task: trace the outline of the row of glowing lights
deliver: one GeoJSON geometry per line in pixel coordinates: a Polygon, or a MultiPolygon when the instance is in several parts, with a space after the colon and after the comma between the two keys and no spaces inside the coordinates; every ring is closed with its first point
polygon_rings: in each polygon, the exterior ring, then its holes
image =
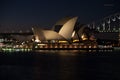
{"type": "Polygon", "coordinates": [[[45,44],[38,44],[38,45],[34,47],[36,48],[97,48],[97,46],[95,45],[91,46],[89,45],[90,46],[82,45],[78,45],[80,46],[74,45],[52,45],[48,46],[45,44]]]}
{"type": "Polygon", "coordinates": [[[95,45],[49,45],[49,46],[45,44],[39,44],[34,48],[113,48],[113,46],[111,45],[97,45],[99,46],[95,45]]]}
{"type": "Polygon", "coordinates": [[[28,50],[28,52],[32,50],[33,49],[25,48],[20,48],[16,49],[12,48],[2,48],[2,51],[5,52],[19,52],[19,51],[23,52],[27,52],[28,50]]]}

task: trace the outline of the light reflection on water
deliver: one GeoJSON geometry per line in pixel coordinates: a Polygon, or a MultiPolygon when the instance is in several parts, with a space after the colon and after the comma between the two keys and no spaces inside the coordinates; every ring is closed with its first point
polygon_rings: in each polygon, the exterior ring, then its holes
{"type": "Polygon", "coordinates": [[[39,52],[41,55],[41,53],[45,54],[49,54],[47,53],[52,54],[56,54],[64,56],[67,55],[65,56],[70,55],[77,55],[80,51],[80,53],[85,52],[87,51],[85,51],[73,50],[38,50],[40,51],[36,51],[39,52]]]}
{"type": "Polygon", "coordinates": [[[119,52],[115,52],[97,51],[90,51],[70,50],[58,50],[60,51],[54,50],[42,50],[35,53],[15,53],[7,54],[3,55],[1,52],[0,57],[0,80],[40,80],[120,80],[119,73],[120,75],[120,63],[119,65],[120,56],[119,52]]]}
{"type": "Polygon", "coordinates": [[[113,52],[113,50],[38,50],[35,52],[38,52],[38,54],[49,54],[47,53],[52,54],[56,54],[54,55],[58,54],[56,55],[67,56],[71,56],[69,55],[74,56],[90,53],[88,54],[95,53],[100,53],[109,52],[113,52]]]}

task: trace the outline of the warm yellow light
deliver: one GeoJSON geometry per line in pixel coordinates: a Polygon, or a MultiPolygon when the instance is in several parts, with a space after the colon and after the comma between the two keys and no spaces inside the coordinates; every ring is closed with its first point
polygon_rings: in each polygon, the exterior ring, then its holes
{"type": "Polygon", "coordinates": [[[67,41],[59,41],[59,43],[67,43],[67,41]]]}
{"type": "Polygon", "coordinates": [[[31,40],[34,41],[34,39],[31,40]]]}
{"type": "Polygon", "coordinates": [[[87,40],[88,39],[84,34],[81,36],[82,40],[87,40]]]}
{"type": "Polygon", "coordinates": [[[35,37],[35,42],[42,42],[40,41],[38,36],[35,37]]]}
{"type": "Polygon", "coordinates": [[[73,31],[72,36],[73,38],[75,34],[75,31],[73,31]]]}
{"type": "Polygon", "coordinates": [[[35,42],[40,42],[40,40],[38,39],[36,39],[35,42]]]}
{"type": "Polygon", "coordinates": [[[73,42],[78,42],[80,40],[75,39],[77,40],[73,40],[73,42]]]}
{"type": "Polygon", "coordinates": [[[83,39],[84,38],[84,34],[80,37],[83,39]]]}
{"type": "Polygon", "coordinates": [[[43,46],[47,44],[38,44],[39,46],[43,46]]]}

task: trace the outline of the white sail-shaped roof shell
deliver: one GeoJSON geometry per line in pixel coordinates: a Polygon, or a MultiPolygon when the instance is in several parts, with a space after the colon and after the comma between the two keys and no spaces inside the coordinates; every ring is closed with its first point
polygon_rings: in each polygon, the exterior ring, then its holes
{"type": "Polygon", "coordinates": [[[77,18],[78,17],[75,17],[71,19],[66,22],[60,30],[59,33],[61,35],[66,39],[68,40],[71,39],[73,31],[77,18]]]}

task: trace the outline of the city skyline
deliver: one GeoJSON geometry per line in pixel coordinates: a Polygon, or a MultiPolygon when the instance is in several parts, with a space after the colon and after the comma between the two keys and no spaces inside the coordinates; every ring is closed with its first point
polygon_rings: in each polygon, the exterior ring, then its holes
{"type": "Polygon", "coordinates": [[[72,1],[64,0],[57,1],[53,0],[51,1],[45,0],[41,1],[37,0],[31,0],[27,1],[23,0],[10,0],[12,1],[6,0],[1,0],[0,3],[0,7],[1,12],[0,15],[0,31],[7,30],[16,30],[25,29],[23,30],[31,29],[32,25],[37,25],[41,27],[47,28],[51,28],[56,22],[58,20],[66,16],[78,16],[79,18],[79,22],[82,23],[89,23],[93,21],[99,20],[102,18],[111,14],[113,14],[120,11],[120,7],[119,3],[120,1],[118,0],[97,0],[99,1],[93,0],[90,1],[86,0],[77,1],[70,0],[72,1]]]}

